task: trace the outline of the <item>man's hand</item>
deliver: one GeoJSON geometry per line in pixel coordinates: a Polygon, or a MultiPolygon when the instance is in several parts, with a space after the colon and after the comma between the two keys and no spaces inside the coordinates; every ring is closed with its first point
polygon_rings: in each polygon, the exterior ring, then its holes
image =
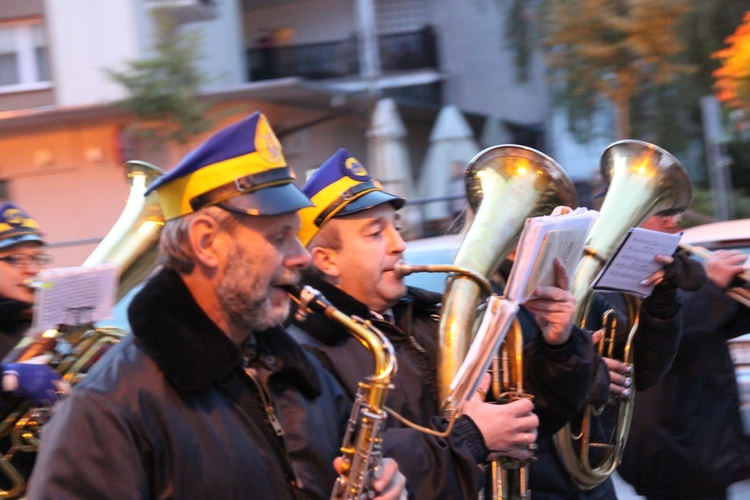
{"type": "Polygon", "coordinates": [[[671,290],[678,288],[689,291],[695,291],[702,287],[707,281],[706,273],[703,268],[702,264],[698,261],[680,253],[676,253],[671,256],[663,255],[656,255],[654,260],[663,267],[639,283],[645,286],[659,286],[664,289],[671,290]]]}
{"type": "Polygon", "coordinates": [[[536,442],[539,419],[532,411],[534,407],[530,399],[524,398],[505,404],[484,403],[484,395],[489,385],[490,377],[485,375],[478,391],[474,395],[463,407],[463,413],[471,418],[477,426],[482,434],[486,445],[494,454],[505,456],[520,460],[529,460],[533,455],[530,445],[536,442]]]}
{"type": "Polygon", "coordinates": [[[721,288],[724,289],[730,286],[734,278],[745,270],[743,266],[749,256],[738,250],[716,250],[705,262],[705,268],[708,279],[712,281],[721,288]]]}
{"type": "MultiPolygon", "coordinates": [[[[632,388],[633,366],[618,360],[602,356],[601,358],[608,368],[610,382],[609,391],[612,396],[626,398],[630,397],[632,393],[632,388]]],[[[605,331],[601,329],[593,333],[592,340],[595,346],[599,342],[605,331]]]]}
{"type": "Polygon", "coordinates": [[[555,286],[539,286],[528,300],[523,303],[527,310],[534,314],[543,333],[545,341],[552,345],[559,345],[565,343],[569,338],[572,331],[572,322],[575,312],[575,299],[569,291],[569,282],[567,272],[559,258],[554,258],[555,286]]]}
{"type": "MultiPolygon", "coordinates": [[[[406,478],[399,470],[397,462],[393,459],[383,458],[378,469],[379,477],[374,480],[373,487],[378,494],[375,500],[404,500],[407,498],[406,483],[406,478]]],[[[342,473],[343,458],[337,457],[334,461],[334,467],[338,474],[342,473]]]]}

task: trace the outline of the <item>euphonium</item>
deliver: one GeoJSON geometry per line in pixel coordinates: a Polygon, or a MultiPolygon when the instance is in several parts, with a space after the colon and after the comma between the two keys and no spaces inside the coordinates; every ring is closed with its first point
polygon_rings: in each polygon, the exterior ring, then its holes
{"type": "Polygon", "coordinates": [[[373,356],[375,369],[373,374],[360,382],[341,449],[343,461],[342,471],[335,484],[331,495],[332,499],[358,500],[370,492],[382,459],[381,443],[386,417],[384,409],[387,394],[397,367],[394,349],[386,336],[368,322],[356,317],[350,317],[338,310],[318,291],[306,285],[302,290],[287,286],[287,292],[300,304],[296,316],[301,322],[309,312],[317,312],[341,324],[367,348],[373,356]]]}
{"type": "MultiPolygon", "coordinates": [[[[144,197],[145,190],[163,171],[145,162],[129,161],[126,165],[127,175],[131,185],[125,208],[112,228],[82,265],[94,265],[106,262],[114,262],[120,266],[120,278],[117,291],[117,299],[121,298],[140,282],[156,267],[157,245],[163,221],[160,208],[154,194],[144,197]]],[[[79,381],[112,345],[119,341],[126,332],[116,328],[93,328],[89,325],[71,325],[58,329],[45,332],[39,337],[25,337],[13,351],[5,358],[5,362],[22,361],[44,354],[51,356],[50,366],[58,371],[64,380],[72,385],[79,381]]],[[[17,498],[25,492],[26,482],[43,427],[51,413],[51,408],[30,408],[28,402],[23,401],[13,408],[9,413],[4,415],[0,428],[0,439],[9,446],[0,457],[0,472],[8,481],[10,489],[0,491],[0,498],[17,498]],[[22,472],[14,464],[14,458],[24,463],[22,472]]]]}
{"type": "MultiPolygon", "coordinates": [[[[472,343],[483,339],[474,339],[474,327],[477,309],[482,303],[482,293],[491,294],[491,288],[484,285],[475,275],[488,280],[517,243],[527,218],[550,214],[559,205],[574,207],[578,204],[575,188],[563,169],[551,158],[533,149],[514,145],[500,145],[483,150],[471,160],[466,172],[467,197],[474,212],[474,218],[452,264],[455,269],[438,266],[419,266],[414,270],[432,272],[452,272],[446,284],[439,328],[438,386],[444,413],[449,418],[457,415],[461,403],[475,390],[484,371],[484,356],[468,357],[472,343]],[[466,369],[466,365],[473,365],[473,369],[466,369]]],[[[503,374],[499,375],[500,362],[495,361],[495,390],[499,400],[509,402],[528,395],[523,390],[522,356],[523,340],[520,326],[516,322],[512,325],[504,325],[503,329],[510,329],[503,348],[503,374]]],[[[488,463],[488,498],[527,498],[526,464],[502,459],[488,463]]]]}
{"type": "MultiPolygon", "coordinates": [[[[587,238],[584,254],[571,279],[570,289],[576,300],[576,322],[583,327],[588,313],[592,293],[590,286],[624,235],[630,228],[639,226],[654,214],[670,215],[680,213],[688,208],[692,199],[692,185],[686,172],[678,160],[665,150],[646,142],[626,140],[611,144],[603,153],[600,164],[601,174],[609,186],[598,218],[587,238]]],[[[567,469],[580,488],[588,490],[605,481],[615,470],[621,459],[629,430],[633,401],[630,397],[617,401],[617,421],[613,443],[590,443],[590,418],[599,414],[603,410],[589,405],[584,411],[580,434],[574,435],[569,424],[556,434],[554,440],[559,453],[567,469]],[[596,465],[591,465],[590,446],[602,451],[602,457],[596,465]],[[580,451],[576,451],[573,441],[580,441],[580,451]]],[[[631,342],[637,326],[638,299],[625,295],[628,319],[632,327],[626,344],[623,362],[632,363],[631,342]]]]}
{"type": "MultiPolygon", "coordinates": [[[[486,149],[475,156],[470,162],[465,175],[468,200],[474,213],[474,218],[453,262],[455,266],[472,270],[488,279],[516,245],[526,218],[549,214],[558,205],[577,206],[575,188],[563,169],[551,158],[533,149],[515,145],[500,145],[486,149]]],[[[441,401],[447,401],[452,381],[465,357],[471,343],[476,310],[481,301],[481,290],[474,280],[461,275],[451,275],[447,281],[439,325],[440,349],[438,363],[438,388],[441,401]]]]}

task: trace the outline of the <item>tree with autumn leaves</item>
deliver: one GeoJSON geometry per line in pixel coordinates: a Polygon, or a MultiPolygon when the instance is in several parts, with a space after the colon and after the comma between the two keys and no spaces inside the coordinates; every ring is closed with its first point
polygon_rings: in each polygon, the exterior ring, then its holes
{"type": "Polygon", "coordinates": [[[714,53],[714,57],[721,61],[721,66],[714,72],[715,82],[714,87],[718,100],[724,104],[728,109],[750,112],[750,11],[744,14],[742,23],[733,34],[726,39],[726,47],[714,53]]]}

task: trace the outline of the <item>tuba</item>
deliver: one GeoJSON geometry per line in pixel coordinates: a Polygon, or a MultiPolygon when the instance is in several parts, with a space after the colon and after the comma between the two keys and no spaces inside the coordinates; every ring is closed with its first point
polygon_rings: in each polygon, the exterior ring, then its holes
{"type": "MultiPolygon", "coordinates": [[[[657,214],[670,215],[680,213],[688,208],[692,200],[692,185],[685,170],[678,160],[666,151],[652,144],[634,140],[624,140],[612,144],[602,154],[600,165],[601,174],[609,186],[597,220],[588,236],[584,253],[571,279],[570,289],[576,300],[576,321],[582,328],[589,311],[592,294],[590,286],[627,231],[642,224],[650,217],[657,214]]],[[[612,443],[595,443],[590,440],[591,419],[601,414],[604,408],[585,407],[580,434],[573,434],[570,423],[554,435],[555,446],[566,468],[580,488],[589,490],[606,480],[620,463],[629,430],[633,404],[633,397],[615,401],[617,417],[612,443]],[[591,449],[601,451],[601,457],[592,465],[591,449]],[[579,452],[573,445],[579,441],[579,452]]],[[[623,362],[633,364],[631,344],[637,327],[640,302],[634,297],[625,295],[625,300],[630,332],[626,342],[623,362]]],[[[605,339],[610,344],[612,339],[605,339]]]]}
{"type": "MultiPolygon", "coordinates": [[[[160,208],[154,193],[144,198],[145,189],[164,172],[154,166],[141,161],[127,161],[126,166],[127,176],[131,185],[125,208],[110,231],[84,262],[84,266],[110,262],[117,263],[121,267],[116,299],[121,299],[147,276],[156,266],[158,250],[157,246],[163,222],[160,208]]],[[[42,355],[50,355],[50,366],[61,374],[63,380],[73,386],[81,379],[109,348],[120,340],[127,332],[116,328],[95,328],[85,324],[66,326],[45,332],[39,336],[28,336],[5,358],[6,362],[22,361],[42,355]]],[[[19,401],[3,418],[0,424],[0,441],[4,450],[0,456],[0,479],[3,483],[0,498],[17,498],[24,493],[44,425],[53,412],[50,407],[34,408],[26,401],[19,401]]]]}
{"type": "Polygon", "coordinates": [[[296,315],[298,320],[303,321],[309,312],[317,312],[341,324],[369,350],[373,357],[375,369],[373,374],[360,382],[341,448],[343,460],[342,471],[336,481],[331,495],[331,499],[356,500],[363,498],[371,498],[372,484],[376,478],[382,458],[381,444],[386,415],[384,410],[386,397],[397,368],[395,353],[392,345],[385,335],[368,322],[356,317],[350,317],[338,310],[318,291],[306,285],[302,290],[289,286],[286,291],[299,305],[296,315]]]}
{"type": "MultiPolygon", "coordinates": [[[[467,197],[474,214],[474,218],[454,259],[453,265],[472,270],[489,279],[515,246],[527,218],[549,214],[558,205],[575,206],[577,201],[575,188],[565,172],[553,159],[533,149],[515,145],[499,145],[483,150],[471,160],[465,174],[467,197]]],[[[450,385],[469,349],[473,335],[476,308],[481,304],[481,288],[474,280],[463,275],[451,275],[446,284],[439,328],[439,340],[441,348],[438,361],[438,381],[440,400],[447,401],[450,393],[450,385]]]]}
{"type": "MultiPolygon", "coordinates": [[[[550,214],[558,205],[577,206],[576,189],[565,172],[553,159],[533,149],[515,145],[500,145],[483,150],[471,160],[466,172],[467,197],[474,213],[474,218],[452,264],[453,269],[443,266],[414,266],[416,271],[437,272],[451,272],[444,292],[439,331],[438,387],[444,414],[450,418],[459,414],[460,404],[475,390],[484,371],[484,357],[472,346],[477,342],[485,342],[485,338],[474,338],[476,311],[481,306],[483,296],[493,292],[476,275],[487,281],[515,247],[527,218],[550,214]]],[[[508,332],[504,340],[503,358],[493,360],[493,391],[498,401],[508,402],[528,396],[523,389],[523,337],[519,323],[515,320],[512,325],[505,324],[501,329],[508,332]]],[[[484,497],[489,498],[527,498],[527,463],[499,459],[487,464],[488,485],[484,497]]]]}

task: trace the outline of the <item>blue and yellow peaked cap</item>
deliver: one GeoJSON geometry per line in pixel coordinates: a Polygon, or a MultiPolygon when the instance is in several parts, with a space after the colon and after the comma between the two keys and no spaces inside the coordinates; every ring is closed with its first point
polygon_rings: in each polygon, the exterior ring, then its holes
{"type": "Polygon", "coordinates": [[[33,242],[44,243],[37,221],[31,217],[18,206],[10,202],[7,202],[0,205],[0,249],[4,249],[20,243],[29,242],[33,242]]]}
{"type": "Polygon", "coordinates": [[[251,215],[277,215],[293,212],[312,204],[293,182],[295,175],[287,165],[282,153],[281,145],[263,114],[256,112],[247,118],[223,129],[211,137],[184,158],[175,168],[152,183],[146,194],[156,189],[166,221],[183,216],[209,205],[218,205],[226,209],[251,215]]]}
{"type": "Polygon", "coordinates": [[[311,199],[314,206],[300,210],[301,226],[298,236],[303,245],[307,246],[323,225],[332,218],[351,214],[371,208],[384,203],[391,203],[397,211],[405,204],[404,199],[384,191],[380,183],[372,179],[364,166],[345,149],[341,148],[312,174],[301,190],[311,199]]]}

